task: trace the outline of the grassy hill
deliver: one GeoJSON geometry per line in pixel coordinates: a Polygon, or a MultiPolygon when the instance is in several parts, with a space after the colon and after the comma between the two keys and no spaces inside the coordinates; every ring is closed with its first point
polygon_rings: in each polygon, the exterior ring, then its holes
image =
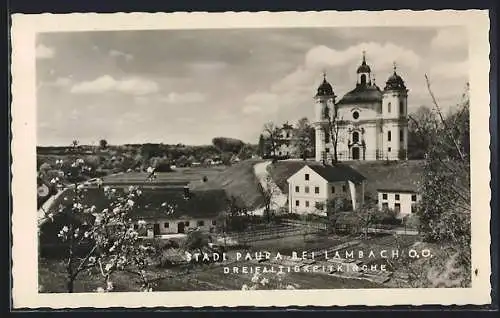
{"type": "MultiPolygon", "coordinates": [[[[359,172],[367,178],[367,186],[365,190],[367,195],[375,197],[377,189],[382,188],[394,188],[402,190],[416,190],[419,182],[423,174],[424,162],[419,160],[411,160],[409,161],[396,161],[392,162],[378,161],[348,161],[342,163],[350,166],[359,172]]],[[[268,168],[269,172],[273,179],[283,192],[288,193],[287,179],[307,164],[307,161],[297,161],[280,161],[270,165],[268,168]]]]}
{"type": "Polygon", "coordinates": [[[252,209],[263,206],[263,197],[258,186],[259,183],[253,171],[253,166],[257,163],[262,161],[256,160],[247,160],[235,164],[223,171],[210,177],[207,182],[195,181],[190,183],[190,187],[194,190],[224,189],[229,196],[234,196],[249,208],[252,209]]]}

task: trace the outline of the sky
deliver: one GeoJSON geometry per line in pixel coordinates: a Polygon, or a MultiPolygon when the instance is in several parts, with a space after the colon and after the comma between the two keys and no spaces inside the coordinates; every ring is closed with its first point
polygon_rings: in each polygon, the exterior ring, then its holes
{"type": "Polygon", "coordinates": [[[37,119],[38,145],[69,145],[75,138],[82,144],[98,144],[99,139],[105,139],[111,144],[140,143],[154,143],[199,145],[211,143],[212,138],[220,136],[238,138],[246,142],[256,143],[265,123],[271,121],[280,124],[286,122],[293,123],[303,117],[313,118],[315,92],[325,73],[339,99],[356,85],[356,72],[364,51],[378,86],[382,88],[393,71],[393,62],[409,89],[409,113],[422,105],[431,106],[424,75],[428,74],[436,99],[445,109],[459,102],[468,80],[468,45],[465,31],[459,27],[427,28],[364,27],[360,28],[317,28],[105,31],[53,33],[38,34],[36,43],[37,119]]]}

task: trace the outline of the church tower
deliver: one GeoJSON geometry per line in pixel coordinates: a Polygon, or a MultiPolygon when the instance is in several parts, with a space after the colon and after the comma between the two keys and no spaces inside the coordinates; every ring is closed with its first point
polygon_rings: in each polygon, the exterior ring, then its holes
{"type": "Polygon", "coordinates": [[[381,134],[383,159],[394,160],[407,160],[408,134],[408,122],[407,101],[408,91],[402,78],[396,73],[396,65],[394,62],[394,69],[393,73],[388,79],[385,87],[383,91],[382,104],[382,125],[381,134]]]}
{"type": "Polygon", "coordinates": [[[335,95],[332,86],[326,79],[326,72],[323,75],[323,81],[317,90],[317,93],[314,98],[315,102],[315,119],[313,123],[315,131],[315,160],[318,162],[324,162],[331,161],[333,154],[332,143],[328,127],[329,127],[329,118],[335,118],[335,114],[331,116],[333,112],[336,112],[335,103],[335,95]]]}

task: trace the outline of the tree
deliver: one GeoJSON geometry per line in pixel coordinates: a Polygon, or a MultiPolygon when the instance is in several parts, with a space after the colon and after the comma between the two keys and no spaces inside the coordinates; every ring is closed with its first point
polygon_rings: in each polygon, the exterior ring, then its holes
{"type": "Polygon", "coordinates": [[[276,152],[278,148],[278,144],[280,135],[280,130],[273,122],[269,122],[265,124],[263,129],[264,137],[268,140],[269,144],[270,151],[273,156],[276,156],[276,152]]]}
{"type": "Polygon", "coordinates": [[[343,199],[339,198],[334,198],[336,199],[329,199],[326,203],[326,210],[328,222],[327,227],[328,225],[328,230],[330,233],[334,232],[339,214],[345,210],[345,203],[343,199]]]}
{"type": "MultiPolygon", "coordinates": [[[[150,257],[155,253],[154,248],[149,247],[140,240],[130,215],[137,208],[136,201],[143,191],[137,187],[130,187],[125,194],[108,187],[103,188],[106,206],[103,210],[98,211],[95,205],[87,204],[86,190],[83,185],[75,183],[71,188],[66,189],[68,195],[72,194],[72,200],[68,200],[61,204],[57,212],[47,211],[39,224],[39,233],[42,248],[46,241],[52,242],[57,238],[61,239],[58,245],[61,249],[65,260],[66,278],[66,288],[68,293],[74,292],[74,284],[85,271],[90,274],[97,272],[102,278],[104,287],[100,287],[97,291],[110,291],[114,289],[112,277],[115,272],[122,271],[138,276],[142,291],[151,291],[152,283],[148,276],[146,271],[150,265],[150,257]]],[[[82,172],[85,170],[84,160],[78,159],[71,166],[77,168],[82,172]]]]}
{"type": "Polygon", "coordinates": [[[221,153],[229,152],[233,154],[238,154],[241,150],[244,145],[244,142],[238,139],[225,137],[217,137],[212,139],[212,143],[215,148],[221,153]]]}
{"type": "Polygon", "coordinates": [[[430,82],[426,75],[426,81],[433,103],[436,119],[424,129],[419,129],[419,135],[426,135],[429,141],[429,149],[425,164],[425,174],[421,183],[422,198],[418,212],[421,232],[425,235],[426,240],[452,244],[457,249],[461,266],[470,271],[470,226],[471,222],[470,189],[469,109],[468,86],[463,96],[463,100],[451,114],[445,117],[432,92],[430,82]]]}
{"type": "Polygon", "coordinates": [[[99,145],[101,149],[106,149],[108,145],[108,144],[107,140],[103,139],[102,138],[99,142],[99,145]]]}
{"type": "Polygon", "coordinates": [[[364,204],[355,211],[357,219],[359,220],[359,223],[363,229],[363,233],[366,238],[367,236],[369,227],[383,220],[386,215],[385,211],[380,211],[376,205],[370,204],[364,204]]]}
{"type": "MultiPolygon", "coordinates": [[[[267,218],[270,223],[271,219],[273,208],[273,200],[275,197],[279,192],[279,190],[273,180],[271,176],[267,175],[263,181],[263,183],[259,183],[259,187],[263,196],[264,200],[264,214],[267,218]]],[[[274,209],[276,208],[275,206],[274,209]]]]}
{"type": "Polygon", "coordinates": [[[430,151],[431,143],[431,136],[426,132],[435,131],[437,123],[436,113],[432,109],[425,106],[420,106],[414,113],[409,115],[408,130],[408,159],[424,159],[426,154],[430,151]]]}
{"type": "Polygon", "coordinates": [[[204,248],[208,247],[209,239],[208,235],[201,232],[202,231],[196,230],[194,230],[189,232],[183,246],[185,250],[190,252],[192,251],[196,251],[202,254],[204,248]]]}
{"type": "Polygon", "coordinates": [[[314,130],[309,123],[308,119],[304,117],[298,121],[297,126],[295,133],[294,139],[292,140],[292,144],[296,150],[298,156],[306,160],[308,154],[311,153],[314,145],[314,130]]]}
{"type": "Polygon", "coordinates": [[[331,142],[333,150],[332,164],[338,163],[338,146],[341,127],[343,124],[343,119],[338,117],[337,107],[335,104],[332,112],[326,106],[324,109],[324,117],[328,120],[327,124],[324,128],[325,139],[331,142]]]}
{"type": "Polygon", "coordinates": [[[266,144],[266,139],[265,139],[263,134],[260,134],[258,144],[258,155],[261,157],[265,157],[267,153],[266,144]]]}

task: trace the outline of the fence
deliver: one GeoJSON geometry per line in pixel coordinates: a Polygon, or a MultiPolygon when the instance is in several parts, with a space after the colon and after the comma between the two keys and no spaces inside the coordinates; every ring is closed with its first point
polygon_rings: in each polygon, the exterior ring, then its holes
{"type": "Polygon", "coordinates": [[[316,222],[310,222],[291,220],[285,220],[280,223],[274,224],[269,224],[265,226],[260,226],[260,228],[252,229],[242,232],[234,232],[225,234],[226,239],[237,242],[238,244],[247,245],[253,242],[275,239],[297,236],[303,235],[316,234],[326,231],[326,225],[316,222]]]}

